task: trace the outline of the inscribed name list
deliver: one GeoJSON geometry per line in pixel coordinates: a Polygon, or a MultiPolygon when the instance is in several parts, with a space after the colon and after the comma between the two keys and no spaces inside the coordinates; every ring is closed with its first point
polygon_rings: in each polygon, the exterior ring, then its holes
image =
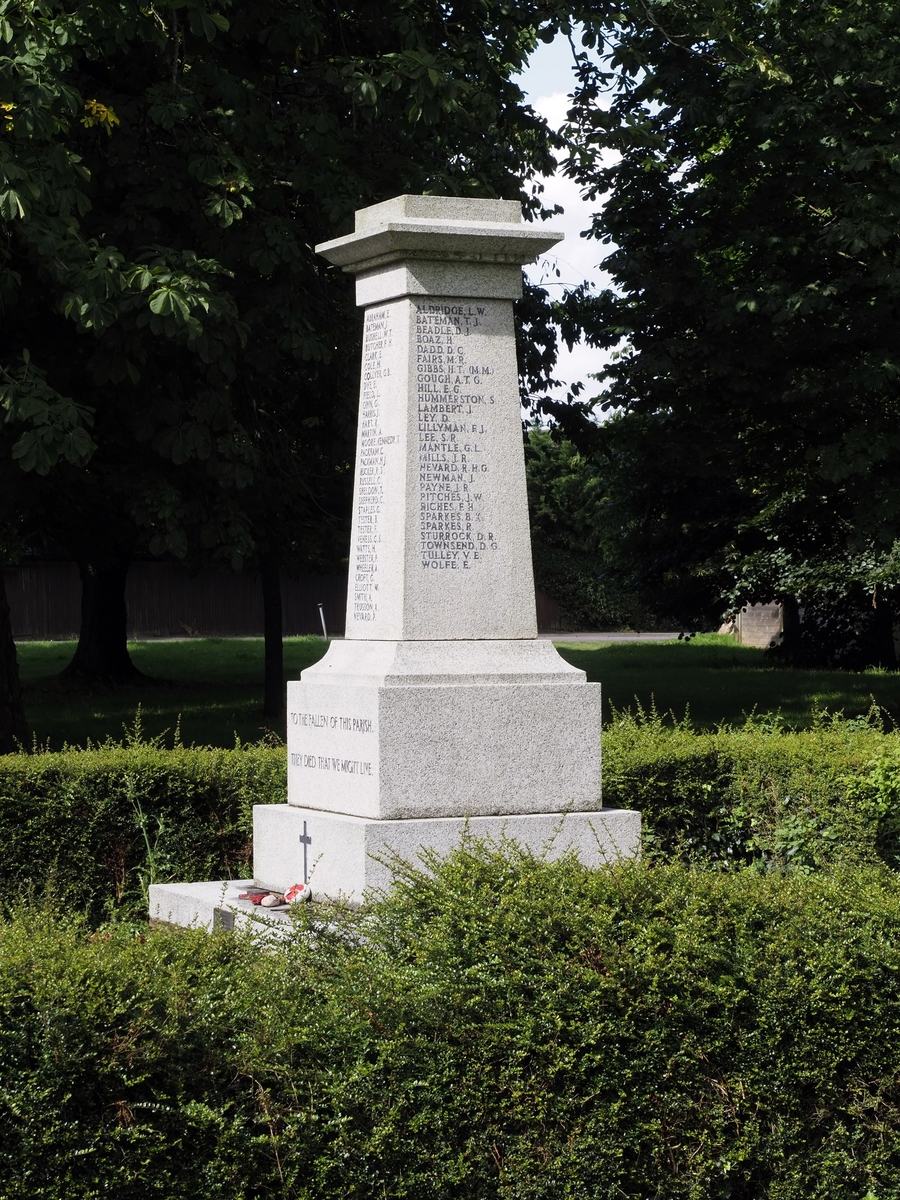
{"type": "Polygon", "coordinates": [[[488,304],[416,303],[415,307],[415,386],[417,409],[419,504],[419,551],[423,570],[481,570],[484,554],[499,551],[500,544],[493,530],[485,528],[484,494],[489,484],[490,466],[486,454],[496,399],[493,389],[494,365],[480,360],[477,332],[487,319],[488,304]]]}
{"type": "Polygon", "coordinates": [[[347,635],[359,638],[452,638],[533,636],[526,602],[532,585],[511,302],[429,298],[402,300],[368,309],[366,316],[352,556],[352,578],[347,635]],[[399,355],[402,343],[407,349],[405,364],[399,355]]]}
{"type": "Polygon", "coordinates": [[[404,349],[395,318],[394,305],[367,310],[365,315],[351,561],[351,581],[347,618],[348,624],[371,625],[387,597],[382,593],[385,583],[382,547],[387,523],[404,489],[403,452],[403,410],[389,401],[391,387],[404,386],[402,369],[397,370],[404,349]]]}

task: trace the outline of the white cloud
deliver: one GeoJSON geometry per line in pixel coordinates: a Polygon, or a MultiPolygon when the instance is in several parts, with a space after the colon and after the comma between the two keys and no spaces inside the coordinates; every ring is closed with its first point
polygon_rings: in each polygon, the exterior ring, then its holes
{"type": "MultiPolygon", "coordinates": [[[[559,204],[565,213],[552,219],[551,226],[565,234],[565,240],[526,270],[529,279],[556,294],[587,281],[594,289],[601,289],[609,284],[609,276],[599,268],[599,263],[609,251],[609,247],[579,235],[590,227],[596,204],[584,200],[576,183],[559,172],[543,179],[544,190],[542,198],[548,207],[559,204]]],[[[557,38],[552,44],[539,46],[518,82],[525,91],[532,106],[557,130],[563,125],[570,102],[567,91],[574,87],[569,46],[565,38],[557,38]]],[[[589,395],[599,386],[587,377],[602,370],[609,355],[578,343],[571,351],[561,345],[556,375],[567,387],[579,380],[585,383],[585,395],[589,395]]]]}

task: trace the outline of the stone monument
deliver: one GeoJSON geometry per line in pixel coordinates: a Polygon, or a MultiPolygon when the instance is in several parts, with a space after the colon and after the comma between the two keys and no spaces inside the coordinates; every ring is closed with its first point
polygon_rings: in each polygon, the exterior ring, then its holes
{"type": "MultiPolygon", "coordinates": [[[[356,276],[357,303],[365,309],[360,409],[345,640],[333,642],[324,658],[287,687],[288,803],[255,807],[254,874],[258,884],[279,891],[309,880],[314,894],[354,898],[390,882],[392,856],[414,860],[423,846],[443,854],[457,844],[464,830],[497,841],[508,839],[554,857],[572,848],[588,865],[637,853],[640,814],[600,808],[600,688],[563,660],[549,641],[537,639],[512,302],[522,291],[522,267],[561,239],[551,229],[523,224],[518,202],[402,196],[357,212],[355,232],[317,247],[319,254],[356,276]]],[[[156,915],[163,917],[165,895],[157,888],[156,915]]]]}
{"type": "Polygon", "coordinates": [[[738,611],[732,628],[736,639],[742,645],[763,649],[778,645],[783,636],[783,606],[779,603],[745,605],[738,611]]]}

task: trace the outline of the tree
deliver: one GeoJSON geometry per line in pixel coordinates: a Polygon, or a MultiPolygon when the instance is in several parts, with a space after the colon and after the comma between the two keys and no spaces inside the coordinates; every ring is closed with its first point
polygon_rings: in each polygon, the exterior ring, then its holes
{"type": "Polygon", "coordinates": [[[158,12],[111,4],[80,5],[74,12],[58,4],[4,5],[0,31],[9,51],[0,65],[8,87],[1,164],[5,189],[0,196],[6,236],[3,267],[2,394],[12,458],[29,478],[17,511],[29,513],[34,533],[52,536],[73,548],[87,582],[84,633],[76,666],[117,681],[133,671],[124,646],[124,568],[134,543],[134,510],[158,476],[160,460],[176,465],[185,430],[178,428],[173,447],[154,446],[155,421],[188,391],[189,403],[207,418],[187,430],[202,454],[202,434],[216,433],[216,467],[240,470],[248,459],[226,400],[235,348],[243,333],[228,291],[218,286],[226,268],[174,240],[163,246],[153,241],[153,222],[139,230],[141,248],[117,236],[134,216],[114,187],[98,195],[92,158],[111,176],[122,159],[110,151],[122,121],[110,98],[109,63],[122,48],[134,48],[130,83],[139,75],[139,50],[145,57],[161,44],[158,12]],[[182,388],[193,373],[195,387],[182,388]],[[216,387],[226,402],[215,402],[216,387]]]}
{"type": "Polygon", "coordinates": [[[535,582],[559,604],[566,626],[577,629],[606,629],[625,626],[647,626],[648,614],[639,611],[626,590],[609,586],[611,578],[604,545],[606,489],[598,460],[579,452],[570,440],[554,436],[547,429],[531,428],[526,436],[525,451],[535,582]]]}
{"type": "MultiPolygon", "coordinates": [[[[900,12],[887,2],[740,4],[724,7],[707,0],[654,0],[620,7],[613,34],[608,11],[584,10],[589,48],[604,46],[600,64],[582,54],[571,116],[575,146],[567,168],[592,198],[607,197],[589,232],[612,248],[604,264],[615,282],[598,297],[578,289],[561,306],[566,337],[582,331],[591,344],[620,352],[604,373],[603,406],[622,408],[625,418],[596,430],[582,420],[586,405],[558,412],[573,434],[601,446],[618,466],[621,545],[649,585],[664,586],[699,606],[787,597],[822,604],[842,575],[877,604],[880,627],[889,629],[897,601],[895,558],[900,528],[900,160],[895,133],[900,84],[900,12]],[[600,150],[615,152],[615,161],[598,166],[600,150]]],[[[894,653],[882,640],[884,662],[894,653]]]]}
{"type": "MultiPolygon", "coordinates": [[[[526,180],[552,166],[552,136],[511,80],[533,46],[546,11],[536,2],[510,8],[496,0],[451,8],[420,0],[381,7],[261,0],[246,4],[174,0],[148,6],[111,0],[68,6],[56,0],[0,1],[1,75],[8,87],[0,154],[0,214],[4,227],[0,397],[7,419],[7,451],[26,475],[28,501],[9,513],[41,513],[38,530],[76,549],[88,578],[110,581],[108,600],[121,611],[123,563],[134,550],[270,564],[284,555],[289,528],[310,528],[324,508],[339,529],[355,403],[356,320],[347,280],[314,255],[313,244],[345,230],[356,208],[403,190],[522,196],[530,212],[540,212],[539,187],[526,180]],[[272,447],[293,458],[293,471],[273,471],[272,447]],[[272,518],[272,476],[282,484],[272,518]]],[[[100,653],[84,667],[116,680],[130,674],[119,619],[100,622],[92,640],[87,612],[83,642],[100,653]]]]}
{"type": "Polygon", "coordinates": [[[28,734],[18,673],[15,644],[12,635],[9,608],[3,578],[0,571],[0,754],[11,753],[26,742],[28,734]]]}

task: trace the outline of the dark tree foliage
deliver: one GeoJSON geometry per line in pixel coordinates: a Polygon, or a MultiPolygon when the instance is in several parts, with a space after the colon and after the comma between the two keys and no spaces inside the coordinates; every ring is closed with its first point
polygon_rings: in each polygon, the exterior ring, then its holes
{"type": "Polygon", "coordinates": [[[564,626],[573,629],[607,629],[646,623],[646,616],[638,617],[628,595],[614,585],[609,587],[610,574],[605,560],[602,533],[604,529],[606,496],[603,478],[596,459],[579,453],[570,441],[553,436],[546,429],[530,429],[524,442],[535,583],[559,604],[564,626]]]}
{"type": "MultiPolygon", "coordinates": [[[[900,527],[900,154],[896,134],[900,95],[900,10],[874,0],[717,4],[709,0],[650,0],[581,12],[588,29],[571,114],[574,146],[568,169],[592,199],[606,198],[590,233],[612,247],[605,262],[614,286],[599,295],[577,290],[561,306],[566,337],[581,332],[593,346],[621,351],[604,372],[603,407],[622,407],[625,417],[599,430],[580,422],[578,405],[562,414],[574,435],[601,444],[618,469],[619,551],[650,592],[664,591],[684,610],[786,597],[823,609],[850,605],[859,619],[888,628],[899,596],[895,550],[900,527]]],[[[871,661],[893,661],[893,647],[876,637],[882,648],[871,661]]]]}
{"type": "MultiPolygon", "coordinates": [[[[18,475],[3,517],[24,544],[48,539],[68,549],[93,581],[118,577],[110,567],[137,552],[165,553],[200,564],[216,559],[265,568],[272,596],[271,570],[333,563],[344,554],[355,419],[359,325],[349,280],[314,254],[315,243],[351,229],[353,210],[403,191],[520,197],[531,215],[540,215],[539,185],[527,180],[552,168],[553,137],[511,81],[551,18],[543,4],[401,2],[342,6],[293,0],[133,2],[98,0],[73,6],[55,0],[0,1],[0,76],[6,86],[0,116],[0,399],[5,419],[0,451],[18,475]]],[[[85,673],[118,680],[129,668],[92,645],[85,673]]],[[[540,306],[532,304],[531,324],[540,329],[540,306]]]]}
{"type": "Polygon", "coordinates": [[[16,648],[12,636],[9,608],[3,578],[0,571],[0,754],[10,753],[26,742],[28,734],[24,711],[16,657],[16,648]]]}

